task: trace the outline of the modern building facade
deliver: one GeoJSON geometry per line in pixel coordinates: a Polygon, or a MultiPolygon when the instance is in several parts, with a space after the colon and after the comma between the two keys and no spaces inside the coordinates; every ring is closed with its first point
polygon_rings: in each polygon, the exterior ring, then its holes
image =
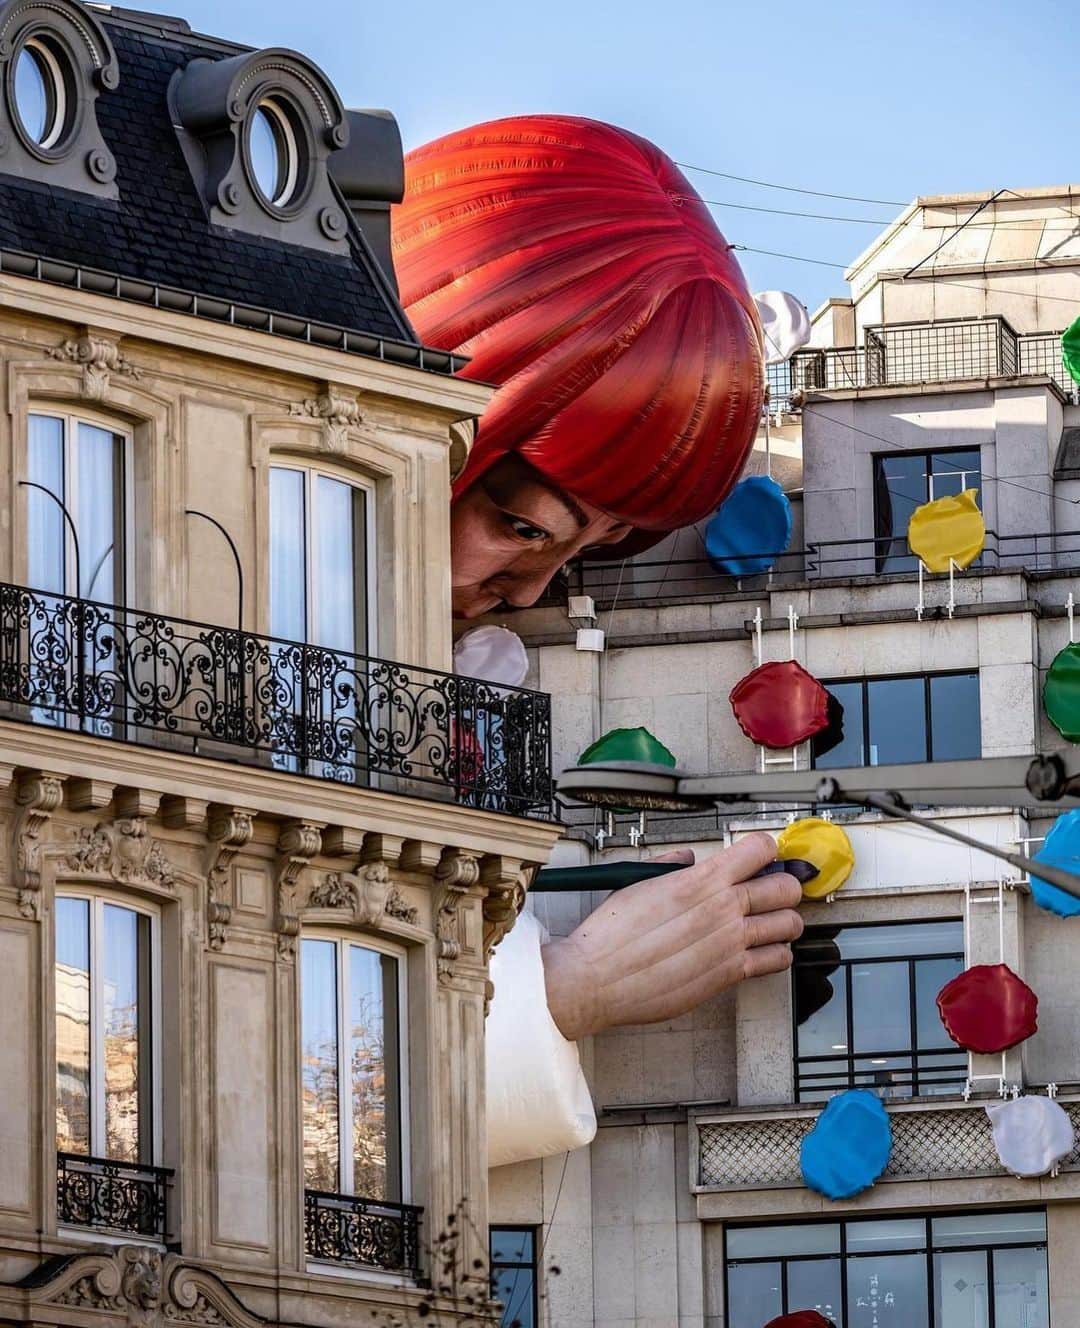
{"type": "MultiPolygon", "coordinates": [[[[583,1048],[601,1126],[589,1150],[492,1172],[492,1221],[536,1231],[542,1321],[563,1328],[757,1328],[787,1309],[818,1308],[844,1328],[1061,1328],[1080,1319],[1080,1148],[1049,1178],[1022,1181],[1003,1172],[984,1107],[1009,1092],[1052,1093],[1080,1123],[1080,1042],[1075,1031],[1074,925],[1035,907],[1021,874],[988,855],[854,809],[831,809],[855,846],[856,871],[832,903],[809,903],[792,973],[753,982],[670,1024],[612,1031],[583,1048]],[[802,1185],[798,1146],[829,1094],[854,1085],[880,1092],[890,1114],[895,1144],[886,1177],[857,1199],[832,1203],[802,1185]],[[963,966],[1005,960],[1039,995],[1039,1032],[1004,1058],[962,1054],[943,1032],[933,997],[963,966]]],[[[1080,255],[1074,187],[920,199],[847,271],[851,294],[818,310],[811,345],[771,372],[771,416],[753,465],[764,470],[766,451],[796,510],[792,547],[767,574],[736,581],[710,569],[697,532],[685,532],[626,565],[583,564],[546,603],[507,620],[533,650],[535,684],[554,695],[555,768],[571,766],[588,743],[617,727],[647,726],[687,771],[713,774],[957,760],[1051,752],[1065,745],[1040,705],[1044,672],[1072,633],[1080,539],[1076,514],[1080,407],[1059,360],[1058,336],[1080,310],[1080,255]],[[778,753],[756,748],[735,723],[727,694],[757,663],[795,657],[844,704],[843,743],[778,753]],[[905,542],[908,516],[921,502],[974,487],[989,530],[984,555],[968,571],[922,578],[905,542]],[[567,596],[592,595],[606,651],[578,651],[567,596]]],[[[600,861],[688,845],[707,855],[752,827],[780,830],[798,809],[744,817],[607,817],[578,807],[556,861],[600,861]]],[[[998,805],[929,813],[989,844],[1036,847],[1051,821],[998,805]]],[[[597,900],[538,894],[529,904],[556,934],[571,931],[597,900]]]]}
{"type": "Polygon", "coordinates": [[[397,301],[388,261],[388,204],[401,190],[402,150],[392,118],[347,111],[325,74],[295,51],[247,49],[192,33],[183,22],[70,0],[5,0],[0,9],[0,820],[0,1323],[391,1324],[430,1304],[450,1323],[487,1299],[483,1051],[488,957],[520,907],[527,873],[552,847],[548,700],[455,677],[450,670],[449,496],[490,389],[454,378],[455,360],[419,345],[397,301]],[[454,1214],[460,1276],[449,1298],[431,1290],[431,1252],[454,1214]]]}

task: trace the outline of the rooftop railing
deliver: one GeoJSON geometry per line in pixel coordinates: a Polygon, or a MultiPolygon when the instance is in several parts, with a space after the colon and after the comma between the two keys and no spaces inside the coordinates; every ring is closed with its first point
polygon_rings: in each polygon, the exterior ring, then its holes
{"type": "Polygon", "coordinates": [[[550,698],[544,694],[389,661],[0,583],[0,718],[78,730],[97,737],[179,751],[414,796],[456,801],[465,806],[529,817],[550,817],[552,799],[550,698]]]}
{"type": "Polygon", "coordinates": [[[799,410],[804,391],[981,380],[990,378],[1044,375],[1052,378],[1066,395],[1076,400],[1077,387],[1065,369],[1061,356],[1060,333],[1019,333],[1001,316],[883,325],[866,327],[862,345],[843,348],[803,348],[785,363],[768,366],[769,400],[772,410],[799,410]]]}
{"type": "MultiPolygon", "coordinates": [[[[768,572],[738,577],[714,571],[703,554],[691,558],[618,562],[581,561],[568,566],[565,575],[552,583],[540,604],[565,605],[570,595],[589,595],[604,609],[647,601],[658,603],[713,599],[726,594],[752,593],[772,587],[833,578],[851,578],[916,573],[919,566],[903,538],[894,537],[817,541],[779,555],[768,572]]],[[[979,561],[957,576],[970,577],[1010,570],[1048,573],[1080,570],[1080,530],[1001,536],[990,529],[979,561]]]]}

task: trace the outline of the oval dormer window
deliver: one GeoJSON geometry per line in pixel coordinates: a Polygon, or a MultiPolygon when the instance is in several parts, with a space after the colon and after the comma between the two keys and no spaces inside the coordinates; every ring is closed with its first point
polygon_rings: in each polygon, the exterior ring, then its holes
{"type": "Polygon", "coordinates": [[[46,151],[54,149],[64,137],[69,117],[69,100],[66,81],[60,58],[46,41],[40,38],[30,38],[23,45],[16,59],[14,74],[14,101],[19,123],[24,133],[37,148],[46,151]]]}
{"type": "Polygon", "coordinates": [[[264,202],[277,209],[286,209],[296,200],[301,188],[301,157],[297,134],[288,108],[277,98],[265,97],[257,105],[251,117],[248,138],[248,153],[253,180],[264,202]]]}

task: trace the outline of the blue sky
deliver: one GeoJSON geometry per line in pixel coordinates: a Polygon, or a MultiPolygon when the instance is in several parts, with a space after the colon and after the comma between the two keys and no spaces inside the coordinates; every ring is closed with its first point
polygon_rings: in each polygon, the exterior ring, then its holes
{"type": "MultiPolygon", "coordinates": [[[[533,111],[576,113],[616,122],[652,139],[678,161],[787,185],[905,203],[919,194],[1080,182],[1074,94],[1078,45],[1075,12],[1067,0],[945,0],[884,4],[877,0],[778,0],[768,6],[705,0],[544,0],[534,3],[414,0],[144,0],[143,9],[183,15],[195,28],[256,45],[287,45],[303,51],[326,69],[349,106],[386,106],[398,116],[407,147],[480,120],[533,111]]],[[[875,226],[717,208],[713,212],[730,242],[845,264],[877,233],[875,226]]],[[[702,196],[724,202],[888,221],[900,208],[780,192],[687,172],[702,196]]],[[[739,255],[752,288],[790,289],[813,308],[827,295],[844,293],[841,271],[749,253],[739,255]]]]}

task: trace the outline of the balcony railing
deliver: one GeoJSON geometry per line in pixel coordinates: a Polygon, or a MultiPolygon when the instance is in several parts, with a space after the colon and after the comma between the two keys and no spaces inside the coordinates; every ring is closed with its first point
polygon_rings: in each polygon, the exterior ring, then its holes
{"type": "MultiPolygon", "coordinates": [[[[831,578],[913,574],[918,566],[902,537],[876,538],[811,542],[776,557],[770,572],[739,578],[714,571],[704,556],[667,560],[637,559],[626,563],[585,560],[569,565],[565,575],[552,582],[541,604],[565,606],[569,595],[591,595],[600,607],[610,608],[614,604],[683,602],[831,578]]],[[[988,530],[985,549],[978,562],[956,576],[969,578],[1001,571],[1062,572],[1080,570],[1080,530],[1004,535],[988,530]]]]}
{"type": "MultiPolygon", "coordinates": [[[[743,1111],[699,1117],[692,1126],[697,1136],[697,1171],[694,1188],[699,1191],[724,1191],[802,1187],[800,1148],[821,1110],[817,1107],[755,1112],[743,1111]]],[[[883,1180],[945,1179],[1005,1176],[995,1145],[984,1105],[956,1100],[929,1103],[924,1100],[900,1105],[886,1104],[892,1129],[892,1149],[883,1180]]],[[[1076,1128],[1080,1123],[1080,1099],[1071,1093],[1058,1099],[1076,1128]]],[[[1080,1134],[1077,1145],[1060,1166],[1064,1171],[1080,1171],[1080,1134]]]]}
{"type": "Polygon", "coordinates": [[[550,699],[546,695],[397,663],[0,583],[0,716],[26,722],[76,728],[99,737],[178,750],[391,791],[454,800],[464,805],[523,816],[549,817],[552,797],[550,699]]]}
{"type": "Polygon", "coordinates": [[[313,1260],[358,1266],[416,1275],[419,1270],[419,1228],[423,1209],[412,1206],[310,1190],[305,1190],[305,1244],[308,1257],[313,1260]]]}
{"type": "Polygon", "coordinates": [[[800,393],[807,390],[834,390],[863,387],[941,383],[1003,377],[1046,375],[1053,379],[1066,395],[1075,400],[1077,386],[1066,371],[1061,356],[1060,333],[1019,333],[1000,315],[983,318],[881,325],[865,328],[862,346],[839,348],[805,348],[795,353],[788,362],[768,367],[770,409],[797,410],[801,407],[800,393]]]}
{"type": "Polygon", "coordinates": [[[57,1153],[57,1214],[60,1225],[85,1227],[107,1232],[130,1234],[163,1243],[167,1237],[167,1192],[174,1171],[164,1168],[139,1165],[69,1153],[57,1153]]]}

